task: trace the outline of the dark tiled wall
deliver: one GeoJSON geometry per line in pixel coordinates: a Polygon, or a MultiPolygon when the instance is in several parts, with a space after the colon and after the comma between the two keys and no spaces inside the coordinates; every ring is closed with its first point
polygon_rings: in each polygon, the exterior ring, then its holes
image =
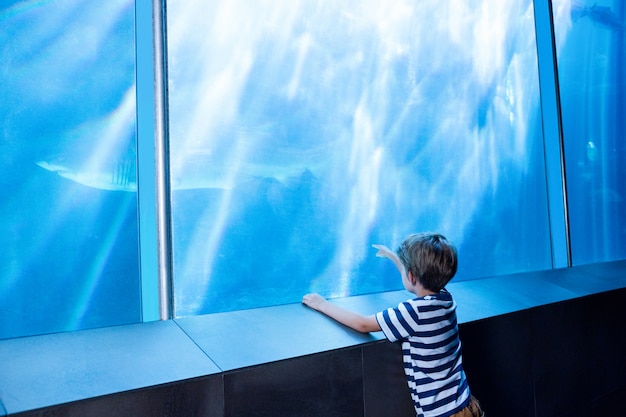
{"type": "Polygon", "coordinates": [[[235,417],[273,416],[277,417],[308,416],[363,416],[363,378],[360,348],[335,351],[287,360],[226,373],[224,377],[225,415],[235,417]]]}
{"type": "MultiPolygon", "coordinates": [[[[626,395],[626,288],[520,311],[460,325],[465,365],[472,391],[480,400],[489,417],[561,417],[622,416],[623,400],[626,395]]],[[[109,416],[184,416],[233,417],[244,416],[401,417],[414,415],[403,374],[399,345],[378,341],[352,347],[226,372],[173,384],[112,395],[22,414],[29,417],[86,416],[100,417],[109,416]]]]}
{"type": "Polygon", "coordinates": [[[534,416],[534,402],[533,369],[530,322],[531,310],[525,310],[475,322],[460,325],[460,333],[463,345],[464,365],[472,393],[476,396],[489,416],[512,416],[527,417],[534,416]]]}
{"type": "Polygon", "coordinates": [[[403,370],[401,345],[397,343],[381,342],[369,345],[363,347],[364,396],[365,417],[406,416],[415,416],[414,409],[403,370]]]}
{"type": "Polygon", "coordinates": [[[532,316],[531,327],[534,331],[533,344],[536,393],[537,417],[562,416],[626,415],[623,410],[624,396],[614,398],[616,393],[626,394],[626,290],[622,290],[590,296],[570,302],[553,304],[537,308],[532,316]],[[604,409],[609,413],[604,413],[598,410],[604,409]]]}
{"type": "Polygon", "coordinates": [[[544,306],[461,325],[461,336],[463,340],[465,367],[474,393],[481,401],[488,416],[527,417],[560,417],[625,416],[623,401],[626,395],[626,290],[622,289],[544,306]]]}
{"type": "Polygon", "coordinates": [[[223,387],[221,374],[212,376],[171,384],[99,397],[31,412],[16,414],[21,417],[138,417],[162,416],[175,417],[220,417],[224,415],[223,408],[223,387]]]}

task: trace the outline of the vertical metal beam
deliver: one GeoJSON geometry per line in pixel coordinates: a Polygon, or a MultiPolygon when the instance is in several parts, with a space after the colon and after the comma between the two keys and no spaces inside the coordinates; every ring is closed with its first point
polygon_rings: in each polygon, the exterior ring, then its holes
{"type": "Polygon", "coordinates": [[[567,267],[572,266],[566,176],[563,132],[560,99],[557,56],[551,0],[534,0],[535,22],[540,84],[546,172],[553,268],[567,267]]]}
{"type": "Polygon", "coordinates": [[[153,33],[154,39],[154,67],[155,77],[154,81],[155,107],[155,158],[156,180],[157,218],[158,248],[159,305],[161,320],[171,319],[173,316],[171,228],[171,206],[169,180],[169,147],[168,124],[167,87],[167,68],[166,17],[165,0],[152,0],[153,33]]]}
{"type": "Polygon", "coordinates": [[[141,288],[141,321],[156,321],[160,318],[159,307],[157,231],[156,214],[155,153],[154,127],[155,119],[153,36],[153,28],[152,9],[150,0],[135,0],[135,38],[137,133],[137,189],[141,288]]]}

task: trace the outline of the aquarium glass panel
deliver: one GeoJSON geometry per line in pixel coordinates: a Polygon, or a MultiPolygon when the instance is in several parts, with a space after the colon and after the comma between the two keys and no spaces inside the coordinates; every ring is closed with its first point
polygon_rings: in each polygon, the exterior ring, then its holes
{"type": "Polygon", "coordinates": [[[395,248],[407,234],[419,231],[439,231],[457,244],[461,256],[457,280],[550,268],[551,259],[533,8],[531,0],[415,1],[171,0],[167,2],[170,149],[173,229],[173,266],[176,315],[181,316],[297,302],[310,290],[334,297],[401,289],[401,281],[392,263],[376,257],[372,244],[381,243],[395,248]]]}
{"type": "Polygon", "coordinates": [[[4,1],[0,7],[0,124],[1,128],[0,181],[3,196],[0,202],[0,304],[4,313],[0,324],[0,338],[56,332],[140,321],[137,209],[135,170],[134,7],[133,0],[110,0],[98,2],[80,0],[30,1],[4,1]]]}
{"type": "Polygon", "coordinates": [[[572,259],[574,264],[580,264],[626,258],[626,223],[625,219],[626,177],[626,142],[623,135],[626,130],[626,85],[624,81],[626,76],[625,21],[626,6],[622,0],[597,2],[591,1],[554,0],[553,5],[564,141],[572,259]]]}

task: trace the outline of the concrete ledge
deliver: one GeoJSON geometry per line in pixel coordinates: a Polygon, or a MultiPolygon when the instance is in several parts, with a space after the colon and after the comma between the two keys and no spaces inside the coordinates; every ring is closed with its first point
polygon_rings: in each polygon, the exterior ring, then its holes
{"type": "MultiPolygon", "coordinates": [[[[166,389],[173,384],[214,377],[205,384],[205,396],[217,402],[215,416],[223,413],[224,378],[246,374],[245,369],[316,354],[332,367],[336,366],[335,358],[352,349],[382,343],[382,334],[360,334],[347,329],[331,320],[299,304],[281,306],[184,318],[171,321],[149,323],[5,340],[0,341],[0,415],[11,415],[66,406],[74,402],[92,400],[117,393],[142,392],[151,389],[162,389],[170,395],[177,395],[175,391],[166,389]]],[[[626,287],[626,260],[554,270],[525,273],[453,283],[449,287],[459,305],[458,314],[460,324],[467,323],[626,287]]],[[[338,303],[366,314],[371,314],[409,298],[410,294],[403,290],[334,300],[338,303]]],[[[308,360],[299,360],[307,370],[311,366],[308,360]]],[[[355,387],[352,379],[347,386],[355,387]]]]}
{"type": "Polygon", "coordinates": [[[0,341],[0,396],[8,414],[17,413],[119,392],[132,390],[219,373],[219,369],[181,330],[175,323],[164,321],[22,338],[0,341]]]}

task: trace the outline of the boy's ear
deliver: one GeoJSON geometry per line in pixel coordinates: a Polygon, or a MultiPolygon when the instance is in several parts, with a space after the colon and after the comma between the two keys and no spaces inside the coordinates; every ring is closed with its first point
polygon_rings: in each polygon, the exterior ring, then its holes
{"type": "Polygon", "coordinates": [[[416,278],[414,276],[411,271],[408,271],[408,276],[407,274],[410,283],[413,285],[415,285],[417,282],[416,278]]]}

